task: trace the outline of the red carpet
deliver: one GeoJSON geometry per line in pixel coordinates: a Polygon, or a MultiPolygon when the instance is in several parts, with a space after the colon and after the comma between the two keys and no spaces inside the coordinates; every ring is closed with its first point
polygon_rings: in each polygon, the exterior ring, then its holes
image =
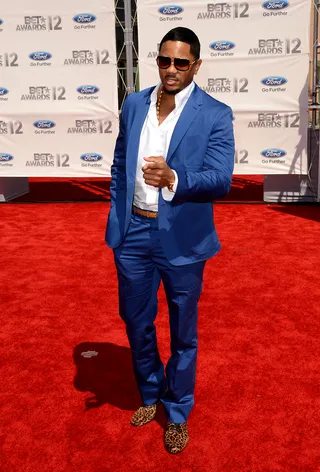
{"type": "MultiPolygon", "coordinates": [[[[189,421],[190,444],[181,456],[170,456],[163,449],[163,413],[150,425],[135,429],[129,425],[130,418],[139,401],[133,378],[124,327],[117,313],[115,272],[111,252],[104,244],[103,237],[108,208],[108,203],[24,205],[10,204],[0,206],[1,243],[1,312],[2,324],[0,350],[1,368],[1,435],[0,470],[6,472],[274,472],[320,472],[320,402],[319,364],[320,306],[320,209],[314,206],[216,205],[216,221],[224,250],[208,263],[199,317],[199,353],[196,404],[189,421]]],[[[167,314],[163,302],[157,321],[160,350],[165,361],[168,357],[169,346],[167,314]]]]}
{"type": "MultiPolygon", "coordinates": [[[[110,198],[109,186],[110,188],[110,179],[106,178],[82,178],[78,179],[74,178],[29,178],[29,184],[30,190],[28,194],[22,196],[14,200],[14,203],[43,202],[102,201],[108,201],[110,198]]],[[[244,175],[242,176],[234,176],[231,191],[224,200],[238,202],[263,202],[263,175],[244,175]]]]}

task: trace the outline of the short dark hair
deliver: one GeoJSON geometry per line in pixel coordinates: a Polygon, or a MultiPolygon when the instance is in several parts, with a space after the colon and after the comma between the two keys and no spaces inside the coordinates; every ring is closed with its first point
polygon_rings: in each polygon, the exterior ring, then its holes
{"type": "Polygon", "coordinates": [[[161,41],[159,50],[161,50],[162,45],[167,41],[180,41],[186,43],[190,45],[190,52],[196,59],[200,59],[200,42],[196,34],[191,30],[187,28],[183,27],[176,27],[168,32],[161,41]]]}

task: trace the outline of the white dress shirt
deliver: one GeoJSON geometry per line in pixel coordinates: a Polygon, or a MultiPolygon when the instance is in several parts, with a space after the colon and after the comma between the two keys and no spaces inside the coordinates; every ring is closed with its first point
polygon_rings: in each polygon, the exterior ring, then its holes
{"type": "MultiPolygon", "coordinates": [[[[144,210],[154,211],[158,211],[159,188],[154,187],[146,184],[143,178],[142,167],[148,163],[143,158],[154,156],[161,156],[166,159],[170,144],[171,139],[173,132],[181,113],[189,98],[195,86],[194,81],[175,96],[175,108],[159,126],[157,116],[156,106],[157,104],[157,93],[162,83],[158,84],[152,93],[150,99],[151,101],[148,113],[141,132],[138,155],[133,205],[144,210]]],[[[165,200],[171,201],[177,188],[178,178],[174,170],[175,176],[174,192],[170,192],[167,187],[162,189],[162,195],[165,200]]]]}

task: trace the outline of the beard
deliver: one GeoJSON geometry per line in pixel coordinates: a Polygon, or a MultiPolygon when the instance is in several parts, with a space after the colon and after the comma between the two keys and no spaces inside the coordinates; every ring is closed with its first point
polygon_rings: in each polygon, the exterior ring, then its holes
{"type": "Polygon", "coordinates": [[[167,93],[165,94],[173,96],[177,94],[182,90],[180,88],[176,90],[167,90],[165,86],[163,85],[162,85],[164,93],[167,93]]]}
{"type": "MultiPolygon", "coordinates": [[[[175,76],[167,74],[169,75],[165,76],[163,82],[161,79],[162,84],[162,88],[164,92],[168,95],[173,96],[179,93],[182,89],[183,88],[179,87],[176,89],[175,90],[169,89],[166,88],[165,80],[170,79],[177,80],[177,78],[175,76]]],[[[178,80],[177,83],[178,85],[178,80]]]]}

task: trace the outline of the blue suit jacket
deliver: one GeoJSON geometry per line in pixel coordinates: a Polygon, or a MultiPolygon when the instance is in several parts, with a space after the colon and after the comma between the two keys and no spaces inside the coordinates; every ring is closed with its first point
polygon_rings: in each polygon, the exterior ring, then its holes
{"type": "MultiPolygon", "coordinates": [[[[174,265],[184,265],[210,258],[218,252],[220,246],[213,220],[212,201],[227,194],[230,188],[234,162],[234,142],[232,118],[232,109],[208,95],[196,85],[180,116],[173,133],[167,157],[167,164],[178,173],[178,188],[171,202],[164,200],[160,190],[158,211],[159,231],[164,252],[168,260],[174,265]]],[[[132,209],[140,135],[150,104],[150,96],[154,87],[136,93],[130,94],[125,101],[121,115],[119,133],[116,144],[113,164],[111,168],[111,203],[106,234],[106,241],[109,247],[115,248],[121,245],[129,225],[132,209]]]]}

